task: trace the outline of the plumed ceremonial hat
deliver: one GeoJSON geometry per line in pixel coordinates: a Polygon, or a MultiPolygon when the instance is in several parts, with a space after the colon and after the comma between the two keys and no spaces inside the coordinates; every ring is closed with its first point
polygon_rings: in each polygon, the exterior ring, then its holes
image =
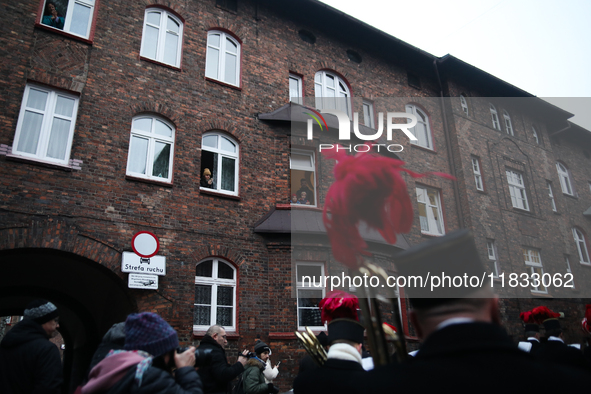
{"type": "Polygon", "coordinates": [[[341,318],[332,320],[328,325],[328,341],[330,345],[337,340],[347,340],[356,343],[363,343],[364,336],[364,332],[365,328],[357,321],[351,319],[341,318]]]}

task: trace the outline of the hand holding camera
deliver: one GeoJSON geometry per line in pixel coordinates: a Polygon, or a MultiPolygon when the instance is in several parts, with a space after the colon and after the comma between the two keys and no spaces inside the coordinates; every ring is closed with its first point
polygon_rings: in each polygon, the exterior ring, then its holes
{"type": "Polygon", "coordinates": [[[189,364],[184,366],[189,366],[200,367],[205,365],[211,362],[212,355],[211,354],[211,349],[197,349],[193,346],[189,347],[177,347],[175,355],[175,362],[178,368],[182,367],[177,363],[177,357],[185,361],[182,362],[189,362],[189,364]],[[185,357],[189,357],[186,360],[185,357]]]}

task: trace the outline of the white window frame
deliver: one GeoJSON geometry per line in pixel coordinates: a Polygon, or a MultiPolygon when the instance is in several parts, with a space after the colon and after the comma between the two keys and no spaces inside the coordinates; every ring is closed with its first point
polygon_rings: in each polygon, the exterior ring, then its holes
{"type": "MultiPolygon", "coordinates": [[[[299,170],[308,172],[312,172],[313,176],[312,183],[310,186],[311,188],[312,186],[313,198],[314,203],[306,206],[314,207],[318,205],[318,202],[316,188],[316,179],[315,152],[313,151],[292,149],[290,155],[290,174],[292,170],[299,170]],[[306,156],[310,158],[309,165],[302,165],[296,164],[292,159],[292,155],[299,155],[306,156]]],[[[298,198],[301,196],[297,196],[298,198]]]]}
{"type": "Polygon", "coordinates": [[[303,105],[303,82],[302,77],[291,73],[289,75],[289,89],[290,101],[298,104],[303,105]]]}
{"type": "Polygon", "coordinates": [[[535,128],[535,127],[532,126],[532,134],[534,139],[537,145],[538,144],[539,146],[540,142],[539,137],[537,132],[535,128]]]}
{"type": "Polygon", "coordinates": [[[577,228],[573,227],[572,230],[575,243],[576,244],[579,257],[579,262],[584,265],[591,265],[591,259],[589,255],[589,249],[587,246],[586,240],[584,234],[577,228]]]}
{"type": "Polygon", "coordinates": [[[487,239],[487,250],[488,258],[492,263],[492,265],[494,269],[492,272],[494,278],[498,278],[499,276],[499,272],[498,261],[497,252],[496,248],[495,241],[490,239],[487,239]]]}
{"type": "Polygon", "coordinates": [[[462,109],[466,116],[468,116],[469,115],[469,111],[467,101],[464,95],[460,95],[460,101],[462,109]]]}
{"type": "Polygon", "coordinates": [[[507,134],[514,136],[514,128],[513,130],[511,119],[507,111],[505,110],[503,110],[503,116],[505,124],[507,134]]]}
{"type": "MultiPolygon", "coordinates": [[[[300,307],[299,301],[300,299],[299,294],[300,290],[322,290],[322,295],[321,299],[325,297],[326,291],[324,284],[325,283],[323,279],[325,275],[325,264],[320,262],[296,262],[295,267],[296,273],[296,315],[298,330],[305,330],[305,326],[301,325],[300,318],[300,309],[309,309],[311,310],[318,309],[318,313],[320,314],[320,310],[316,307],[300,307]],[[298,281],[298,276],[297,272],[298,266],[311,266],[320,268],[321,276],[321,282],[322,286],[315,287],[313,282],[311,283],[305,282],[311,286],[304,286],[304,283],[298,281]]],[[[319,326],[307,326],[313,330],[324,330],[326,325],[321,325],[319,326]]],[[[314,278],[311,279],[314,281],[314,278]]]]}
{"type": "Polygon", "coordinates": [[[420,186],[416,186],[417,201],[419,208],[419,217],[421,232],[428,235],[440,236],[445,234],[445,228],[441,205],[441,200],[439,191],[435,189],[420,186]],[[435,203],[432,203],[428,196],[430,192],[435,193],[435,203]],[[426,216],[420,216],[421,205],[423,204],[426,216]],[[439,227],[433,211],[436,211],[437,215],[440,219],[439,227]],[[421,196],[425,197],[422,201],[421,196]]]}
{"type": "Polygon", "coordinates": [[[569,172],[565,165],[557,161],[556,165],[558,174],[560,181],[561,189],[563,193],[572,196],[574,196],[572,185],[569,172]]]}
{"type": "Polygon", "coordinates": [[[47,0],[43,1],[43,8],[40,20],[41,25],[64,32],[69,34],[87,39],[89,38],[92,28],[92,24],[94,20],[95,4],[95,0],[69,0],[68,5],[64,19],[64,29],[59,29],[42,23],[47,0]],[[72,26],[74,11],[75,6],[81,7],[89,9],[87,24],[86,32],[78,32],[72,31],[73,27],[72,26]]]}
{"type": "Polygon", "coordinates": [[[576,290],[576,287],[574,282],[574,275],[573,275],[568,255],[564,255],[566,267],[566,273],[570,273],[573,277],[572,286],[572,290],[576,290]]]}
{"type": "MultiPolygon", "coordinates": [[[[200,187],[201,190],[208,190],[230,195],[238,196],[239,192],[239,179],[240,157],[240,147],[237,141],[228,135],[218,131],[212,131],[203,134],[201,147],[202,151],[207,151],[219,156],[217,157],[217,168],[210,168],[214,182],[215,188],[210,188],[200,187]],[[222,170],[223,158],[233,159],[235,164],[234,171],[234,191],[230,190],[222,189],[222,170]],[[211,147],[203,145],[203,139],[208,136],[213,136],[213,135],[217,136],[217,147],[211,147]],[[236,152],[227,151],[221,148],[223,139],[225,139],[236,147],[236,152]]],[[[202,165],[201,173],[205,167],[202,165]]]]}
{"type": "Polygon", "coordinates": [[[531,290],[532,293],[538,293],[547,294],[549,289],[543,286],[542,280],[544,271],[539,250],[525,247],[523,247],[523,255],[525,264],[529,271],[530,283],[532,285],[531,290]],[[539,286],[537,287],[534,286],[534,282],[532,276],[535,272],[539,274],[539,286]]]}
{"type": "Polygon", "coordinates": [[[476,189],[480,191],[484,191],[483,182],[482,176],[480,168],[480,161],[478,157],[472,156],[471,159],[472,163],[472,167],[474,175],[476,189]]]}
{"type": "Polygon", "coordinates": [[[557,208],[553,194],[553,192],[552,187],[550,182],[547,182],[549,196],[550,202],[551,200],[551,205],[553,212],[557,212],[557,208]]]}
{"type": "Polygon", "coordinates": [[[169,122],[160,117],[149,115],[139,115],[132,118],[132,126],[130,134],[127,168],[126,174],[130,176],[165,182],[172,182],[173,172],[174,147],[175,135],[176,131],[174,126],[169,122]],[[161,177],[153,174],[155,157],[154,157],[157,142],[170,145],[170,151],[168,171],[168,177],[161,177]],[[148,140],[147,153],[146,151],[145,173],[133,171],[132,152],[134,137],[142,139],[148,140]],[[151,130],[148,132],[135,127],[136,122],[143,119],[151,119],[151,130]],[[155,132],[157,123],[160,122],[171,129],[171,136],[166,136],[155,132]]]}
{"type": "Polygon", "coordinates": [[[325,70],[316,72],[314,81],[315,87],[315,104],[318,109],[337,109],[347,114],[351,119],[351,95],[347,83],[337,75],[325,70]],[[334,80],[334,86],[330,86],[329,80],[334,80]]]}
{"type": "MultiPolygon", "coordinates": [[[[217,291],[218,287],[233,287],[232,325],[223,325],[226,331],[236,331],[237,311],[237,269],[231,264],[223,259],[215,258],[206,258],[198,263],[195,267],[207,261],[212,261],[212,277],[205,277],[195,276],[195,285],[211,285],[211,302],[210,323],[206,325],[193,325],[193,331],[205,331],[212,325],[217,324],[216,320],[217,316],[217,291]],[[227,265],[233,270],[233,279],[228,279],[218,278],[218,265],[221,263],[227,265]]],[[[193,306],[201,305],[197,304],[195,299],[193,299],[193,306]]],[[[209,306],[205,304],[200,304],[204,306],[209,306]]]]}
{"type": "Polygon", "coordinates": [[[362,105],[363,107],[364,125],[370,128],[375,129],[374,113],[373,104],[373,103],[367,100],[363,100],[362,105]]]}
{"type": "Polygon", "coordinates": [[[507,168],[506,172],[512,204],[513,207],[519,209],[529,211],[529,204],[527,199],[527,195],[524,182],[522,173],[507,168]]]}
{"type": "Polygon", "coordinates": [[[493,128],[500,131],[501,129],[497,111],[494,105],[490,104],[490,110],[492,121],[493,128]]]}
{"type": "Polygon", "coordinates": [[[175,15],[163,9],[156,7],[149,7],[145,11],[141,47],[140,53],[142,57],[166,64],[176,67],[180,67],[182,55],[183,27],[183,22],[175,15]],[[147,28],[158,29],[158,37],[156,45],[156,52],[155,56],[146,53],[147,39],[147,28]],[[166,53],[166,44],[168,35],[172,35],[177,37],[176,57],[173,62],[166,61],[165,57],[166,53]],[[160,14],[160,24],[158,25],[148,23],[148,14],[160,14]],[[178,33],[168,29],[168,23],[169,19],[178,24],[179,28],[178,33]]]}
{"type": "MultiPolygon", "coordinates": [[[[433,150],[432,134],[430,128],[430,124],[429,117],[426,112],[417,106],[413,104],[407,104],[405,108],[407,113],[415,115],[417,120],[417,124],[408,130],[418,139],[416,141],[410,140],[410,143],[423,147],[427,149],[433,150]],[[419,127],[423,130],[423,135],[418,135],[417,131],[419,127]]],[[[407,121],[410,122],[410,119],[407,121]]]]}
{"type": "Polygon", "coordinates": [[[207,37],[206,61],[205,70],[205,77],[213,79],[234,86],[240,87],[241,51],[241,45],[239,41],[231,35],[225,32],[216,30],[209,30],[207,37]],[[235,75],[233,75],[235,82],[232,82],[229,75],[226,75],[226,60],[228,56],[235,57],[236,65],[235,75]],[[217,51],[217,67],[214,68],[207,60],[214,55],[215,51],[217,51]],[[214,35],[219,35],[220,39],[220,43],[219,46],[215,46],[209,39],[214,35]],[[228,48],[227,43],[228,41],[232,42],[236,47],[236,53],[231,52],[228,48]]]}
{"type": "MultiPolygon", "coordinates": [[[[69,165],[72,144],[79,102],[79,96],[53,89],[32,84],[27,84],[24,92],[18,119],[12,150],[13,155],[19,156],[65,165],[69,165]],[[56,120],[60,121],[70,122],[63,158],[48,156],[52,139],[53,125],[56,120]],[[20,147],[21,143],[27,143],[28,133],[24,132],[25,122],[25,118],[28,114],[39,115],[43,117],[40,124],[34,153],[26,151],[24,146],[20,147]],[[28,101],[31,94],[31,90],[47,94],[44,109],[39,109],[28,106],[28,101]],[[56,112],[59,99],[73,100],[72,112],[70,116],[60,114],[56,112]]],[[[31,141],[34,146],[34,141],[31,141]]]]}

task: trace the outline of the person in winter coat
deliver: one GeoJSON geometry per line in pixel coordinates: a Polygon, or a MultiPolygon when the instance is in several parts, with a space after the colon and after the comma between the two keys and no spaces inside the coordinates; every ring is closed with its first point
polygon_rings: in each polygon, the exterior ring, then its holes
{"type": "Polygon", "coordinates": [[[59,351],[56,345],[48,340],[56,333],[59,326],[57,306],[46,300],[36,300],[28,304],[24,312],[24,318],[7,333],[0,344],[0,390],[3,394],[22,393],[40,393],[47,394],[60,393],[63,381],[61,360],[59,351]]]}
{"type": "Polygon", "coordinates": [[[231,365],[227,362],[225,348],[228,343],[225,330],[222,326],[214,325],[207,330],[206,334],[200,342],[199,349],[205,351],[210,348],[211,354],[211,362],[207,365],[202,366],[198,371],[200,377],[203,383],[204,391],[207,394],[219,393],[224,394],[229,392],[230,382],[240,375],[244,370],[244,366],[247,361],[248,350],[246,349],[238,356],[238,360],[235,364],[231,365]]]}
{"type": "Polygon", "coordinates": [[[244,392],[246,394],[265,394],[269,393],[276,394],[280,391],[271,383],[267,383],[265,380],[264,371],[266,368],[266,363],[269,358],[270,349],[264,342],[260,341],[255,346],[255,352],[257,356],[249,359],[246,364],[242,379],[244,392]]]}
{"type": "Polygon", "coordinates": [[[254,349],[256,355],[264,361],[265,361],[266,367],[263,371],[266,383],[272,383],[274,379],[278,376],[278,367],[279,363],[273,367],[271,363],[270,356],[272,352],[269,346],[265,343],[257,339],[254,349]]]}
{"type": "Polygon", "coordinates": [[[195,347],[190,347],[182,353],[175,352],[179,344],[176,331],[163,319],[155,313],[145,312],[129,315],[125,323],[125,341],[124,350],[113,350],[91,370],[88,383],[82,387],[81,392],[85,394],[102,393],[112,394],[125,393],[170,394],[203,394],[201,381],[194,368],[195,358],[195,347]],[[178,368],[172,373],[172,366],[178,368]]]}

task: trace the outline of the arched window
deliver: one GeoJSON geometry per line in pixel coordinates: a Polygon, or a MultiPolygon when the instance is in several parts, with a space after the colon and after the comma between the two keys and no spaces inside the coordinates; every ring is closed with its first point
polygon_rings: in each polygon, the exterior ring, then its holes
{"type": "Polygon", "coordinates": [[[327,71],[320,71],[315,74],[315,87],[316,107],[319,109],[336,109],[341,111],[350,116],[351,112],[350,93],[346,83],[338,76],[327,71]]]}
{"type": "Polygon", "coordinates": [[[511,120],[511,119],[507,111],[505,110],[503,110],[503,116],[505,124],[507,134],[512,135],[513,137],[514,133],[511,120]]]}
{"type": "Polygon", "coordinates": [[[238,195],[239,146],[237,142],[225,134],[218,132],[209,132],[204,134],[202,140],[201,171],[201,189],[211,189],[225,194],[238,195]],[[208,183],[204,182],[204,174],[205,168],[209,170],[212,182],[208,183]]]}
{"type": "Polygon", "coordinates": [[[67,33],[84,38],[90,38],[92,24],[94,20],[95,0],[76,0],[44,1],[44,2],[43,14],[41,16],[41,24],[57,29],[61,30],[67,33]],[[55,9],[56,15],[52,14],[55,9]]]}
{"type": "Polygon", "coordinates": [[[463,112],[468,116],[469,115],[469,111],[468,106],[466,99],[464,95],[460,95],[460,101],[463,112]]]}
{"type": "Polygon", "coordinates": [[[558,162],[556,165],[557,167],[557,171],[559,176],[561,188],[564,194],[573,195],[572,182],[571,184],[570,176],[568,170],[563,164],[558,162]]]}
{"type": "Polygon", "coordinates": [[[409,113],[415,115],[417,119],[417,124],[413,128],[409,129],[417,139],[417,141],[410,140],[411,143],[430,149],[434,149],[433,148],[432,138],[429,123],[429,119],[426,113],[421,109],[415,105],[411,104],[406,105],[406,113],[409,113]]]}
{"type": "Polygon", "coordinates": [[[164,10],[156,8],[148,8],[145,12],[141,49],[141,56],[146,58],[177,67],[180,67],[182,52],[182,45],[183,23],[175,16],[164,10]]]}
{"type": "Polygon", "coordinates": [[[195,282],[194,318],[193,325],[193,330],[205,331],[212,325],[218,324],[223,326],[228,331],[236,331],[236,314],[237,296],[236,292],[237,274],[236,270],[233,265],[223,260],[216,258],[209,258],[197,264],[196,269],[195,282]]]}
{"type": "Polygon", "coordinates": [[[160,118],[149,115],[142,115],[134,118],[132,122],[127,168],[127,175],[168,182],[172,182],[173,155],[174,149],[175,130],[173,126],[169,123],[160,118]]]}
{"type": "Polygon", "coordinates": [[[235,38],[225,32],[213,30],[208,32],[205,76],[235,86],[240,86],[240,59],[241,45],[235,38]]]}
{"type": "Polygon", "coordinates": [[[497,111],[495,107],[491,104],[490,105],[490,110],[492,121],[493,128],[497,130],[501,130],[500,124],[497,111]]]}

